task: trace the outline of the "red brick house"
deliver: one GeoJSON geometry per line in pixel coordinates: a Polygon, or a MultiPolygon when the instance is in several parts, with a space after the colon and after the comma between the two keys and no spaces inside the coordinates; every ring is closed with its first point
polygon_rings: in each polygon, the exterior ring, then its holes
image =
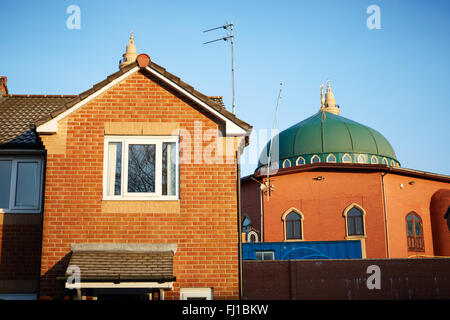
{"type": "MultiPolygon", "coordinates": [[[[25,97],[24,115],[42,99],[44,107],[23,122],[32,124],[28,131],[35,141],[36,172],[38,207],[32,212],[15,214],[14,228],[33,228],[33,240],[21,239],[25,248],[37,256],[28,273],[29,284],[20,291],[36,295],[41,299],[74,297],[91,299],[123,298],[184,299],[193,298],[216,299],[236,299],[240,298],[239,235],[239,206],[238,199],[239,173],[238,158],[246,144],[252,127],[226,110],[218,97],[205,96],[155,63],[145,54],[137,55],[132,37],[119,70],[88,90],[76,96],[40,97],[25,97]],[[32,241],[37,248],[28,247],[32,241]]],[[[3,234],[1,265],[15,266],[11,255],[4,258],[3,249],[15,243],[3,234]]],[[[0,108],[9,101],[13,118],[18,97],[6,95],[0,101],[0,108]]],[[[19,163],[13,156],[9,161],[16,166],[11,175],[17,175],[19,163]]],[[[6,221],[14,214],[4,212],[1,217],[6,221]]],[[[12,281],[5,293],[12,292],[12,281]]],[[[16,277],[16,285],[24,278],[16,277]]],[[[12,125],[12,119],[3,121],[12,125]]],[[[0,269],[6,275],[8,270],[0,269]]]]}

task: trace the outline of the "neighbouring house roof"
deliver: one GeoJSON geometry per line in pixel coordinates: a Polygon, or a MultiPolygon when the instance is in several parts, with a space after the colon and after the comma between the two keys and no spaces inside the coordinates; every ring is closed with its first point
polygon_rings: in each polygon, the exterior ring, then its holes
{"type": "Polygon", "coordinates": [[[60,108],[66,103],[74,99],[74,95],[7,95],[0,98],[0,149],[11,148],[40,148],[42,145],[38,136],[34,130],[33,125],[36,121],[60,108]]]}
{"type": "MultiPolygon", "coordinates": [[[[157,245],[101,244],[87,244],[85,245],[72,246],[72,253],[67,270],[71,270],[72,266],[80,268],[82,282],[100,281],[117,282],[125,282],[129,281],[140,282],[144,281],[149,282],[161,282],[176,281],[173,272],[173,261],[174,251],[167,245],[157,245]]],[[[72,272],[66,271],[65,277],[71,276],[72,272]]]]}
{"type": "Polygon", "coordinates": [[[214,110],[225,118],[233,123],[247,132],[252,128],[249,124],[239,119],[225,108],[222,97],[217,96],[209,97],[196,90],[176,76],[168,72],[162,67],[153,62],[149,62],[147,66],[143,68],[138,66],[137,62],[133,62],[114,73],[106,77],[106,79],[96,84],[91,88],[77,95],[8,95],[0,97],[0,149],[23,148],[42,148],[42,144],[35,130],[35,128],[48,122],[65,112],[71,109],[107,86],[128,72],[134,69],[144,72],[151,70],[172,82],[214,110]]]}

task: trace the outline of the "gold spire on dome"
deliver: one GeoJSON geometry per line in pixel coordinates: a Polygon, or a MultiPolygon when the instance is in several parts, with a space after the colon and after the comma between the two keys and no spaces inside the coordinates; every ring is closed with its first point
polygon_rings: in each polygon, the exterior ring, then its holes
{"type": "Polygon", "coordinates": [[[129,39],[129,43],[126,48],[126,52],[121,60],[119,67],[120,68],[129,64],[135,61],[138,55],[136,50],[136,46],[134,45],[134,41],[133,30],[131,30],[130,38],[129,39]]]}
{"type": "Polygon", "coordinates": [[[327,89],[325,97],[325,99],[323,99],[323,83],[321,86],[321,111],[325,111],[338,115],[340,114],[340,109],[336,104],[336,100],[334,99],[334,95],[332,91],[331,92],[330,82],[331,81],[327,80],[327,89]]]}

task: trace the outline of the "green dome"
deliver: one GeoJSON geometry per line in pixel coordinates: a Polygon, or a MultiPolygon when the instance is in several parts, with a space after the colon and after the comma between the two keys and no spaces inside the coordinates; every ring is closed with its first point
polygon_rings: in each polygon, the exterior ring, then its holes
{"type": "MultiPolygon", "coordinates": [[[[281,132],[273,140],[273,147],[271,160],[272,166],[286,167],[319,162],[358,163],[386,164],[393,166],[399,166],[394,150],[388,141],[377,131],[347,118],[331,113],[321,111],[281,132]],[[277,158],[276,150],[277,142],[279,147],[277,158]]],[[[267,164],[270,145],[270,140],[263,151],[259,160],[258,168],[267,164]]]]}

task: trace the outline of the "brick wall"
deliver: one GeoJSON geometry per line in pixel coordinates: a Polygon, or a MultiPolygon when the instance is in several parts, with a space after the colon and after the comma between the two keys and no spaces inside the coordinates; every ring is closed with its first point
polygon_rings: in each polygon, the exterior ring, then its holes
{"type": "Polygon", "coordinates": [[[40,257],[41,226],[41,214],[0,214],[0,293],[31,293],[36,292],[38,281],[40,257]]]}
{"type": "Polygon", "coordinates": [[[243,268],[243,298],[254,300],[291,300],[314,299],[327,300],[332,299],[343,300],[366,299],[450,299],[450,280],[449,276],[450,264],[450,259],[365,259],[356,260],[274,261],[244,261],[243,268]],[[367,268],[373,265],[379,266],[380,288],[369,289],[366,283],[375,284],[373,278],[369,279],[375,272],[367,268]]]}
{"type": "MultiPolygon", "coordinates": [[[[41,278],[41,297],[56,296],[61,289],[54,277],[64,273],[69,257],[71,243],[99,242],[106,243],[178,243],[178,250],[174,258],[174,274],[178,280],[174,283],[174,290],[165,294],[165,299],[179,299],[179,287],[214,287],[214,297],[218,299],[234,299],[238,298],[236,171],[235,162],[220,164],[180,164],[180,200],[167,205],[137,202],[133,203],[102,201],[103,155],[105,130],[134,130],[131,124],[136,123],[139,128],[154,128],[157,135],[162,125],[147,125],[151,123],[176,123],[179,128],[188,130],[194,139],[194,122],[200,122],[203,130],[224,128],[222,123],[153,77],[136,72],[60,121],[57,135],[41,137],[48,152],[46,181],[41,278]]],[[[211,141],[201,141],[195,148],[208,146],[211,141]]]]}

